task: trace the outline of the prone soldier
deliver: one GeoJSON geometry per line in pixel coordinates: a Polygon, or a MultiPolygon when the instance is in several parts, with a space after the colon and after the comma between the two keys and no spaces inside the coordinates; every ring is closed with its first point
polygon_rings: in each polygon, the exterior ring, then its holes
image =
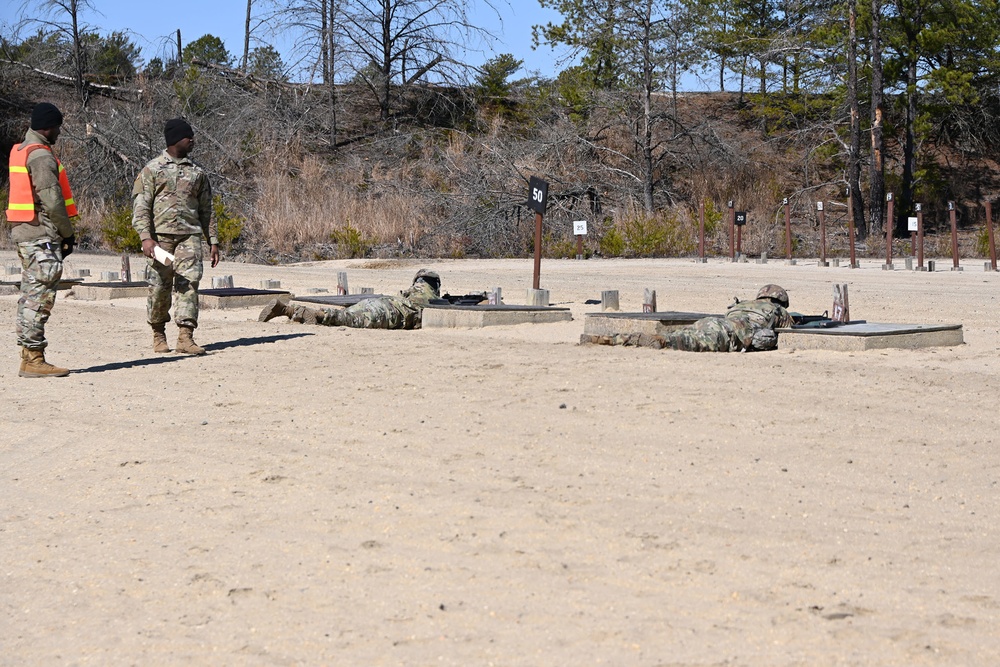
{"type": "Polygon", "coordinates": [[[299,305],[291,305],[289,297],[284,295],[267,304],[260,313],[258,321],[265,322],[277,317],[284,316],[295,322],[328,326],[343,326],[355,328],[384,329],[416,329],[421,327],[422,312],[432,299],[439,299],[441,282],[438,273],[422,268],[416,273],[412,285],[397,296],[385,296],[365,299],[345,309],[331,308],[318,310],[299,305]]]}

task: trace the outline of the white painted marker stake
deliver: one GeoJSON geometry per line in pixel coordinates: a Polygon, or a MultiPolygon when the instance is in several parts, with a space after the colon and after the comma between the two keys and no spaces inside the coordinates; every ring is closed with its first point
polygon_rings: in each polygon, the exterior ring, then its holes
{"type": "Polygon", "coordinates": [[[153,254],[153,258],[157,261],[166,266],[169,266],[173,263],[175,259],[174,255],[168,252],[159,246],[154,246],[153,254]]]}

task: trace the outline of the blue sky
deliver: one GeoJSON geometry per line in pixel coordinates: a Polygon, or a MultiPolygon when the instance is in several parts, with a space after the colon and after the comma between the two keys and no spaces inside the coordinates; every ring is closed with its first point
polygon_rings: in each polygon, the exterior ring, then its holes
{"type": "MultiPolygon", "coordinates": [[[[238,59],[242,55],[246,0],[173,0],[163,3],[144,0],[90,0],[96,11],[84,13],[83,18],[88,25],[105,34],[115,31],[127,32],[142,49],[142,57],[147,60],[164,52],[174,43],[176,29],[180,29],[183,43],[190,42],[207,33],[220,37],[231,54],[238,59]]],[[[562,67],[558,63],[559,55],[544,47],[534,51],[531,47],[531,29],[533,25],[560,20],[558,12],[542,9],[536,0],[511,0],[510,4],[496,4],[500,16],[485,7],[471,6],[469,10],[476,23],[496,34],[500,38],[494,46],[484,45],[481,53],[470,53],[468,62],[478,65],[498,53],[511,53],[526,63],[519,77],[536,71],[545,76],[554,76],[562,67]]],[[[17,20],[20,4],[15,0],[1,0],[0,18],[4,23],[12,24],[17,20]]],[[[292,45],[288,37],[268,38],[264,28],[260,32],[261,39],[276,46],[287,61],[292,45]]]]}

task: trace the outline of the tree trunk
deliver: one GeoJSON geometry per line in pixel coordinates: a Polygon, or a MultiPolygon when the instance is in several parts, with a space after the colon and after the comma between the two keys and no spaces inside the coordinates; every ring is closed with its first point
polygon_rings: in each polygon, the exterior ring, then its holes
{"type": "Polygon", "coordinates": [[[903,155],[903,169],[901,191],[900,214],[897,218],[896,234],[903,236],[908,232],[903,225],[906,217],[913,208],[915,193],[915,126],[917,110],[917,67],[916,58],[911,50],[907,71],[907,99],[906,124],[903,155]]]}
{"type": "Polygon", "coordinates": [[[68,6],[71,22],[72,39],[74,51],[74,73],[75,87],[85,109],[88,105],[88,96],[87,83],[84,77],[86,69],[85,55],[82,47],[79,29],[79,10],[77,0],[70,0],[68,6]]]}
{"type": "Polygon", "coordinates": [[[857,33],[856,29],[857,11],[856,0],[848,0],[848,83],[847,98],[850,116],[850,141],[848,154],[847,177],[853,208],[850,212],[858,239],[864,239],[867,235],[867,227],[864,223],[864,205],[860,185],[860,114],[858,98],[857,51],[857,33]]]}
{"type": "MultiPolygon", "coordinates": [[[[871,0],[872,19],[871,34],[871,123],[870,206],[870,234],[877,235],[882,232],[885,212],[885,189],[883,131],[883,75],[881,38],[880,34],[882,6],[880,0],[871,0]]],[[[893,221],[886,221],[885,224],[893,225],[893,221]]]]}
{"type": "Polygon", "coordinates": [[[251,26],[252,6],[253,0],[247,0],[247,4],[245,21],[244,42],[244,50],[242,62],[242,70],[245,75],[247,73],[251,26]]]}

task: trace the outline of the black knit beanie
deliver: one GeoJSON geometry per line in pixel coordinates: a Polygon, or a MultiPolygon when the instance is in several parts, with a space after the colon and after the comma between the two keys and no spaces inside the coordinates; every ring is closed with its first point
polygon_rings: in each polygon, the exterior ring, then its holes
{"type": "Polygon", "coordinates": [[[192,128],[188,122],[182,118],[175,118],[167,121],[164,130],[164,135],[167,147],[174,145],[185,138],[194,138],[194,133],[192,128]]]}
{"type": "Polygon", "coordinates": [[[42,102],[35,105],[32,111],[31,116],[30,126],[32,130],[45,130],[61,126],[63,122],[63,115],[55,105],[46,102],[42,102]]]}

